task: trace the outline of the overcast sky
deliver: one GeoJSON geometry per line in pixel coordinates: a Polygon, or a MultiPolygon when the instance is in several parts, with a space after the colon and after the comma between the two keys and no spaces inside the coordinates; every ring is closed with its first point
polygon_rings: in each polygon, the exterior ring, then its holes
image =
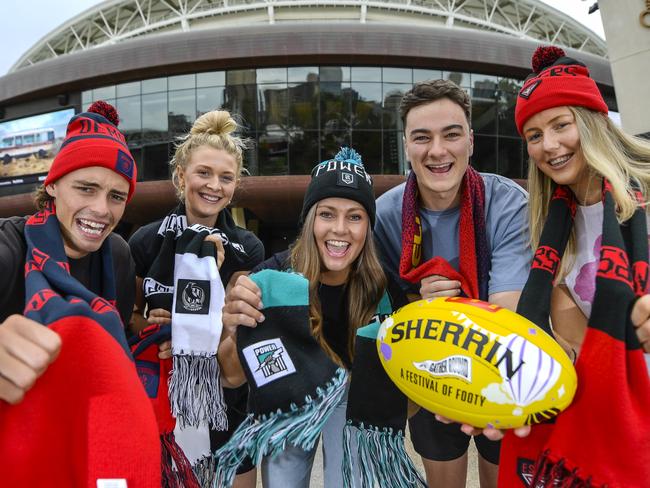
{"type": "MultiPolygon", "coordinates": [[[[25,52],[47,34],[75,16],[99,3],[104,0],[67,0],[63,1],[43,0],[22,0],[18,1],[0,0],[0,16],[3,20],[3,33],[2,38],[6,40],[0,52],[0,76],[4,75],[19,58],[25,52]]],[[[599,11],[588,16],[588,9],[596,0],[541,0],[546,3],[568,14],[588,27],[602,37],[604,37],[599,11]]]]}

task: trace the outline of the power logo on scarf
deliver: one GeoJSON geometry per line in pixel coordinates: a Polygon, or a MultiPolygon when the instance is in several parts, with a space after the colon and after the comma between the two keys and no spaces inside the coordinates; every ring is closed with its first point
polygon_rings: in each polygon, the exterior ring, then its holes
{"type": "Polygon", "coordinates": [[[260,387],[271,382],[296,372],[296,369],[289,355],[280,338],[276,338],[259,342],[251,345],[243,349],[242,352],[252,373],[257,386],[260,387]]]}
{"type": "Polygon", "coordinates": [[[200,314],[205,315],[209,313],[210,299],[210,280],[195,280],[178,279],[177,286],[176,306],[175,313],[194,314],[200,314]]]}

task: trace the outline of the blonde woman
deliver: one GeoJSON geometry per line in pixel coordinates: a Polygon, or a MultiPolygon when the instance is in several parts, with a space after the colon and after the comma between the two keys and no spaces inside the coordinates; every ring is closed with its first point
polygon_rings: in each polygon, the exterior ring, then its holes
{"type": "Polygon", "coordinates": [[[624,134],[608,119],[608,108],[586,66],[555,47],[541,47],[533,54],[533,74],[527,78],[518,96],[515,117],[518,130],[524,138],[529,156],[530,229],[533,248],[537,249],[526,285],[522,293],[517,311],[554,335],[575,361],[579,388],[571,406],[552,422],[533,426],[529,436],[521,440],[507,433],[502,446],[499,482],[502,486],[521,486],[527,474],[527,486],[644,486],[650,474],[649,437],[650,380],[642,352],[650,352],[650,296],[648,292],[648,198],[650,187],[650,143],[624,134]]]}
{"type": "MultiPolygon", "coordinates": [[[[312,332],[322,348],[335,362],[349,370],[352,365],[354,341],[357,329],[369,323],[372,317],[381,312],[380,303],[388,303],[386,313],[392,312],[389,308],[403,305],[406,298],[391,294],[386,301],[382,300],[386,292],[387,282],[378,260],[372,237],[372,229],[375,219],[375,204],[371,180],[362,165],[360,158],[354,151],[344,150],[333,159],[318,164],[312,172],[312,179],[305,195],[301,215],[302,229],[297,239],[290,249],[274,256],[257,267],[254,271],[265,269],[292,270],[302,274],[309,280],[309,303],[312,332]]],[[[219,358],[226,381],[236,385],[245,381],[245,375],[237,355],[236,330],[239,325],[264,327],[260,289],[249,277],[241,277],[234,288],[227,294],[224,310],[224,331],[219,351],[219,358]]],[[[273,458],[264,458],[261,469],[263,483],[266,488],[308,487],[315,449],[306,451],[287,443],[286,450],[273,458]]],[[[343,433],[346,421],[347,394],[324,425],[322,432],[324,463],[324,487],[339,488],[345,485],[342,474],[343,454],[343,433]]]]}
{"type": "MultiPolygon", "coordinates": [[[[239,181],[243,166],[243,141],[232,134],[237,128],[237,124],[227,111],[212,111],[203,115],[196,120],[189,134],[180,140],[171,163],[172,180],[178,194],[179,204],[164,219],[144,226],[133,235],[129,242],[136,267],[136,314],[143,316],[146,309],[146,323],[163,325],[171,322],[173,288],[161,286],[155,275],[154,269],[171,268],[173,276],[174,256],[173,249],[185,228],[198,224],[210,229],[210,236],[218,250],[219,275],[224,286],[238,275],[251,269],[263,260],[265,250],[260,240],[251,232],[236,226],[228,209],[239,181]]],[[[210,448],[212,452],[227,440],[230,434],[242,420],[245,410],[247,393],[246,389],[224,389],[228,420],[228,431],[210,430],[210,448]]],[[[255,468],[249,463],[241,466],[234,487],[255,487],[255,468]]],[[[165,341],[160,346],[160,359],[171,358],[171,341],[165,341]]]]}

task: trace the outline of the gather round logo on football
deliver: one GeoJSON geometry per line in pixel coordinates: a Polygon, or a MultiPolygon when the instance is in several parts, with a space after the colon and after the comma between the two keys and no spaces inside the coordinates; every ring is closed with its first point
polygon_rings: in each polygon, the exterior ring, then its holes
{"type": "Polygon", "coordinates": [[[480,427],[488,426],[510,428],[538,423],[553,417],[571,404],[577,385],[577,377],[571,361],[554,339],[530,321],[512,311],[478,300],[455,297],[414,302],[402,308],[382,323],[377,339],[378,352],[382,363],[392,381],[414,402],[429,410],[454,420],[480,427]]]}

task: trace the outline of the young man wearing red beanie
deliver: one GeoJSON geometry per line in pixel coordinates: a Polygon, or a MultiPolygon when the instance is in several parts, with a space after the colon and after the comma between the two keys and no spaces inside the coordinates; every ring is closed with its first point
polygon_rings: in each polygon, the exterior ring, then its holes
{"type": "MultiPolygon", "coordinates": [[[[405,129],[404,140],[406,154],[412,169],[406,182],[378,198],[375,237],[387,270],[414,299],[461,295],[486,301],[514,310],[527,277],[531,254],[526,242],[526,192],[514,182],[498,175],[476,172],[470,164],[473,148],[473,134],[471,128],[471,102],[468,94],[450,80],[434,80],[418,83],[403,96],[400,110],[405,129]]],[[[467,451],[470,439],[464,432],[480,434],[473,428],[440,422],[432,413],[422,410],[409,420],[411,436],[416,451],[422,456],[429,487],[464,488],[467,472],[467,451]]],[[[496,486],[500,444],[493,441],[497,432],[487,433],[473,437],[479,453],[479,472],[482,488],[496,486]]]]}
{"type": "Polygon", "coordinates": [[[120,237],[112,233],[135,189],[136,168],[123,135],[117,128],[118,118],[114,108],[98,101],[88,111],[74,116],[69,122],[65,139],[42,186],[36,193],[38,212],[30,217],[0,219],[0,366],[0,457],[9,469],[3,472],[7,486],[108,486],[133,487],[160,486],[160,454],[157,429],[150,403],[136,373],[126,342],[124,324],[128,324],[133,305],[134,269],[127,245],[120,237]]]}

